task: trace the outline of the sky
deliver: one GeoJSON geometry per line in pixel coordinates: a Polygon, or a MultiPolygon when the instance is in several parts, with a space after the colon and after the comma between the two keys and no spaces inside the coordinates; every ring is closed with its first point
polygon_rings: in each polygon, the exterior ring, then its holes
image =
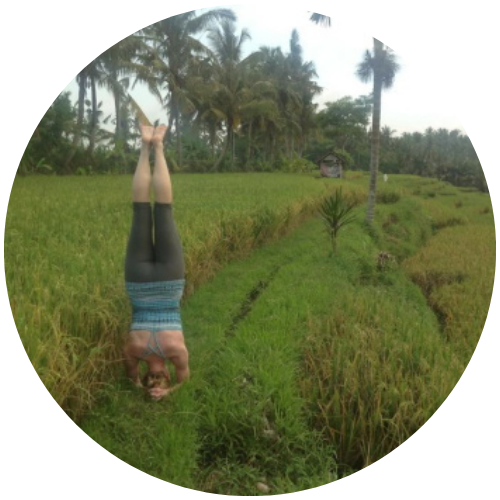
{"type": "MultiPolygon", "coordinates": [[[[249,5],[228,5],[237,15],[237,29],[247,28],[252,38],[244,46],[247,54],[264,46],[280,47],[288,53],[291,33],[295,27],[298,31],[305,61],[314,61],[318,75],[317,81],[324,90],[315,100],[320,106],[348,95],[354,97],[371,94],[371,83],[362,83],[355,74],[357,66],[363,58],[365,51],[373,46],[372,34],[357,29],[355,20],[343,19],[338,21],[334,19],[330,28],[316,25],[309,20],[310,13],[295,9],[285,12],[277,6],[266,9],[267,15],[249,5]]],[[[424,132],[427,127],[457,129],[466,133],[457,117],[452,114],[445,103],[446,86],[436,84],[436,75],[429,77],[430,70],[421,61],[399,52],[392,46],[400,66],[393,87],[382,94],[382,126],[387,126],[396,131],[396,136],[406,132],[424,132]]],[[[166,122],[168,115],[146,88],[137,86],[131,93],[151,121],[166,122]]],[[[98,93],[98,101],[102,100],[105,116],[114,114],[112,98],[103,88],[98,93]]],[[[77,86],[73,80],[65,90],[71,91],[73,101],[77,100],[77,86]]]]}

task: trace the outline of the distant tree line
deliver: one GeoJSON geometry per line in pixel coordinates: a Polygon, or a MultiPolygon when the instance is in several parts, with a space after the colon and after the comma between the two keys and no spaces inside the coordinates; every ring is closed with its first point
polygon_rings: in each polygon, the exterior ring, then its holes
{"type": "MultiPolygon", "coordinates": [[[[26,149],[18,170],[18,174],[43,173],[66,174],[129,173],[134,169],[139,144],[138,123],[147,119],[130,94],[130,89],[138,83],[145,85],[167,111],[170,130],[166,146],[167,158],[174,171],[197,172],[257,171],[306,171],[315,169],[317,161],[331,150],[343,157],[347,168],[365,170],[370,169],[370,118],[373,106],[373,96],[346,97],[327,104],[321,111],[313,101],[322,90],[315,80],[317,76],[313,61],[304,61],[298,31],[292,30],[287,53],[278,47],[264,47],[243,57],[245,43],[251,38],[248,30],[236,31],[234,13],[228,9],[215,9],[199,14],[193,11],[163,20],[117,43],[94,60],[77,75],[78,95],[75,103],[67,92],[61,94],[50,107],[38,125],[26,149]],[[110,92],[114,101],[114,114],[105,117],[98,93],[103,88],[110,92]]],[[[386,126],[380,133],[380,171],[390,173],[410,173],[437,177],[455,184],[472,185],[486,190],[483,173],[469,139],[457,131],[427,129],[424,133],[404,134],[398,137],[386,126]]]]}

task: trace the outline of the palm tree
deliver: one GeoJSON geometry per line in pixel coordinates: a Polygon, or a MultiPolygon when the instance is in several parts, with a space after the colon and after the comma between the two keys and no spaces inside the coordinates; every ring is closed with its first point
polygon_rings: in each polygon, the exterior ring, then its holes
{"type": "Polygon", "coordinates": [[[374,219],[375,209],[377,176],[379,163],[380,139],[381,97],[383,88],[387,89],[393,86],[395,76],[399,68],[396,58],[391,49],[378,40],[374,38],[374,44],[373,53],[367,50],[364,59],[358,66],[357,75],[363,82],[367,82],[373,79],[373,104],[372,127],[371,153],[370,170],[370,178],[368,202],[366,221],[371,225],[374,219]]]}
{"type": "Polygon", "coordinates": [[[65,173],[69,173],[69,166],[76,152],[76,150],[80,145],[82,140],[84,123],[86,90],[87,90],[90,68],[92,63],[80,71],[77,76],[76,79],[78,87],[77,120],[73,135],[72,145],[66,158],[64,168],[65,173]]]}
{"type": "Polygon", "coordinates": [[[115,109],[115,133],[114,137],[115,149],[120,149],[126,145],[126,136],[127,109],[130,99],[129,95],[130,77],[135,76],[135,83],[141,81],[149,87],[150,92],[157,96],[161,102],[161,97],[153,74],[149,66],[141,65],[137,59],[140,54],[148,53],[149,48],[137,34],[133,34],[114,45],[99,56],[102,70],[98,85],[110,91],[113,96],[115,109]]]}
{"type": "Polygon", "coordinates": [[[242,127],[245,131],[247,139],[247,147],[245,165],[248,170],[252,157],[252,152],[254,148],[253,141],[256,133],[265,129],[267,124],[272,123],[277,124],[280,120],[280,115],[276,99],[277,91],[272,82],[268,80],[264,74],[260,73],[257,66],[248,77],[248,88],[245,97],[245,102],[241,105],[240,110],[242,118],[242,127]]]}
{"type": "Polygon", "coordinates": [[[197,66],[195,74],[190,78],[189,92],[190,98],[196,109],[196,113],[193,120],[193,124],[199,131],[199,135],[207,140],[211,154],[210,160],[215,162],[215,152],[219,137],[219,133],[222,129],[226,117],[223,111],[219,109],[216,97],[216,93],[217,89],[213,77],[213,71],[212,66],[208,60],[200,60],[200,64],[197,66]]]}
{"type": "Polygon", "coordinates": [[[301,54],[302,50],[298,42],[298,33],[294,29],[290,44],[291,50],[290,54],[284,54],[280,48],[261,47],[260,52],[262,70],[276,90],[276,100],[281,118],[276,127],[272,127],[273,131],[271,146],[271,156],[275,156],[275,149],[278,144],[277,138],[282,145],[285,156],[290,158],[295,148],[296,137],[300,139],[303,135],[301,123],[305,117],[308,101],[312,99],[308,92],[310,80],[315,75],[313,63],[303,63],[301,54]]]}
{"type": "Polygon", "coordinates": [[[223,148],[212,169],[216,172],[228,149],[231,148],[231,166],[234,166],[235,132],[242,123],[242,106],[248,99],[247,73],[249,67],[259,59],[259,53],[253,53],[242,60],[243,44],[251,38],[249,32],[244,28],[238,36],[235,31],[235,24],[231,21],[224,21],[219,28],[210,30],[208,36],[213,52],[213,61],[215,100],[217,109],[221,111],[225,117],[225,125],[227,133],[223,148]]]}
{"type": "MultiPolygon", "coordinates": [[[[390,88],[394,81],[395,75],[399,69],[399,65],[391,49],[383,44],[378,40],[374,38],[374,49],[372,54],[368,51],[366,51],[364,60],[359,64],[357,72],[358,77],[363,81],[367,82],[373,78],[373,103],[370,177],[367,217],[367,221],[370,225],[374,218],[376,194],[376,184],[379,160],[380,138],[381,96],[382,88],[390,88]]],[[[311,21],[326,26],[331,26],[331,18],[317,13],[313,13],[310,18],[311,21]]]]}
{"type": "Polygon", "coordinates": [[[316,108],[312,101],[315,95],[320,93],[323,89],[312,79],[318,76],[313,62],[304,62],[302,55],[303,50],[300,44],[298,31],[294,29],[291,36],[290,43],[290,52],[287,57],[289,80],[293,89],[298,96],[298,105],[296,109],[291,112],[298,117],[297,124],[295,128],[296,134],[291,134],[289,149],[290,155],[296,151],[295,143],[298,143],[298,150],[300,155],[303,148],[305,140],[311,129],[316,108]],[[298,140],[295,141],[296,136],[298,140]]]}
{"type": "Polygon", "coordinates": [[[90,66],[90,70],[88,75],[90,90],[91,88],[91,96],[90,125],[89,142],[88,151],[92,157],[95,149],[98,131],[98,122],[99,120],[98,115],[99,111],[97,97],[97,82],[99,81],[101,73],[100,61],[95,59],[90,66]]]}
{"type": "Polygon", "coordinates": [[[170,112],[169,121],[169,126],[175,125],[175,132],[177,143],[177,163],[182,164],[181,124],[183,116],[196,112],[196,108],[190,97],[188,90],[191,66],[195,55],[207,54],[208,50],[201,41],[197,39],[196,35],[216,22],[224,20],[237,20],[234,12],[228,9],[214,9],[198,15],[193,11],[170,17],[148,27],[143,30],[143,34],[146,40],[152,44],[153,57],[148,56],[148,60],[154,67],[167,91],[167,106],[170,112]]]}

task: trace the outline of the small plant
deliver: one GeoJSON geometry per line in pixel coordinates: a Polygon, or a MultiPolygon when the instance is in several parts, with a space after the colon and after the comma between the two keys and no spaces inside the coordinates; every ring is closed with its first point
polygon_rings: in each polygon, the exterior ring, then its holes
{"type": "Polygon", "coordinates": [[[324,200],[319,207],[319,214],[322,221],[324,222],[326,230],[331,239],[333,253],[336,253],[337,245],[337,235],[341,228],[355,220],[356,216],[350,212],[358,205],[356,199],[348,197],[344,197],[342,193],[342,188],[338,188],[335,193],[324,200]]]}
{"type": "Polygon", "coordinates": [[[44,173],[52,172],[53,168],[45,162],[45,158],[41,158],[37,163],[34,168],[33,170],[35,173],[46,172],[44,173]]]}
{"type": "Polygon", "coordinates": [[[79,176],[85,176],[92,175],[93,173],[93,169],[91,165],[86,166],[88,167],[78,167],[78,168],[75,173],[79,176]]]}

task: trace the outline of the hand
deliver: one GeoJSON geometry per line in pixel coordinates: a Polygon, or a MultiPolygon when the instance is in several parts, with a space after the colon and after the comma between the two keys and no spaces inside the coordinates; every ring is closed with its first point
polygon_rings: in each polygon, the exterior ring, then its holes
{"type": "Polygon", "coordinates": [[[171,389],[158,387],[156,387],[149,389],[148,392],[153,400],[158,401],[171,392],[171,389]]]}

